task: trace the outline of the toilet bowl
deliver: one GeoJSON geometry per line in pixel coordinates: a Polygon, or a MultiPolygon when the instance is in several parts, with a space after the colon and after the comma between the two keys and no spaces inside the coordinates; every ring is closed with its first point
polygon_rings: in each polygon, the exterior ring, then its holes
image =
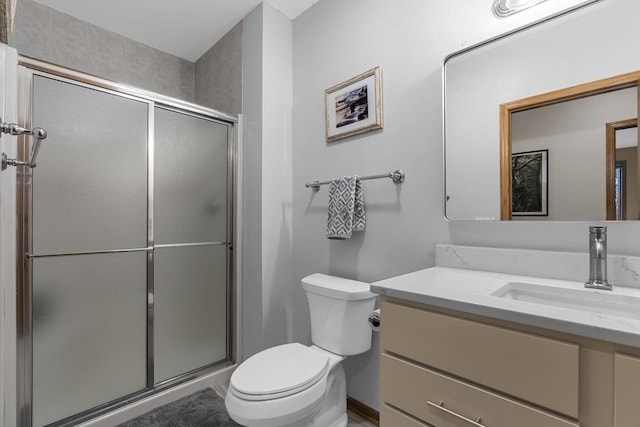
{"type": "Polygon", "coordinates": [[[343,427],[347,426],[346,403],[346,379],[341,363],[347,356],[362,353],[371,348],[371,330],[368,326],[367,315],[374,308],[376,295],[369,291],[369,284],[320,274],[313,274],[301,280],[310,304],[311,325],[313,345],[307,346],[297,343],[284,344],[261,351],[243,362],[232,375],[225,401],[226,407],[230,417],[240,424],[249,427],[343,427]]]}
{"type": "MultiPolygon", "coordinates": [[[[314,346],[309,347],[295,343],[270,348],[251,357],[236,370],[239,374],[232,379],[225,401],[228,413],[238,423],[250,427],[257,426],[264,427],[303,426],[322,425],[312,423],[311,419],[322,409],[322,413],[332,412],[336,414],[346,412],[346,381],[340,362],[345,358],[332,354],[314,346]],[[343,412],[340,405],[341,400],[345,402],[345,408],[343,412]]],[[[334,427],[344,427],[341,423],[334,427]]]]}

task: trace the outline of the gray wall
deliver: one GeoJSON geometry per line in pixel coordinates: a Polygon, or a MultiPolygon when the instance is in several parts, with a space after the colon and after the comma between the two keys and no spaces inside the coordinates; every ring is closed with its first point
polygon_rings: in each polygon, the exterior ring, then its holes
{"type": "Polygon", "coordinates": [[[235,116],[241,112],[242,106],[242,43],[243,23],[242,21],[235,26],[221,39],[195,62],[195,103],[219,110],[235,116]]]}
{"type": "Polygon", "coordinates": [[[292,208],[292,21],[267,3],[263,3],[263,52],[262,59],[263,97],[262,178],[262,240],[263,308],[264,340],[268,347],[292,341],[292,288],[294,284],[292,277],[292,259],[293,243],[291,218],[292,208]]]}
{"type": "Polygon", "coordinates": [[[194,98],[194,64],[190,62],[121,36],[42,5],[32,0],[18,0],[14,28],[10,44],[21,54],[50,62],[119,82],[127,83],[143,89],[192,102],[194,98]]]}
{"type": "MultiPolygon", "coordinates": [[[[435,244],[449,240],[440,202],[442,183],[440,105],[441,79],[439,66],[444,55],[433,44],[441,37],[434,19],[443,2],[414,0],[402,1],[403,8],[392,2],[323,0],[294,22],[294,168],[293,177],[294,211],[294,280],[297,284],[303,276],[315,272],[330,274],[369,282],[428,267],[434,264],[435,244]],[[385,129],[327,144],[324,135],[324,90],[378,65],[382,68],[385,129]],[[367,223],[365,232],[356,234],[348,241],[332,241],[325,238],[328,196],[327,185],[315,193],[303,186],[305,182],[352,174],[367,175],[384,173],[401,168],[406,174],[406,183],[397,186],[389,179],[364,182],[367,223]]],[[[374,334],[373,351],[349,358],[344,363],[348,379],[348,394],[373,408],[378,408],[378,335],[374,334]]],[[[303,290],[298,286],[294,291],[294,337],[309,342],[308,308],[303,290]]]]}
{"type": "MultiPolygon", "coordinates": [[[[490,13],[490,3],[471,0],[452,2],[446,0],[389,2],[323,0],[294,21],[294,125],[293,178],[294,284],[311,272],[329,273],[366,281],[374,281],[434,265],[434,244],[449,242],[466,245],[587,252],[587,222],[524,223],[518,222],[447,222],[443,216],[441,69],[444,58],[453,52],[539,18],[548,5],[515,15],[508,20],[498,20],[490,13]],[[385,124],[383,130],[327,144],[324,139],[323,90],[378,65],[382,66],[385,124]],[[348,241],[329,241],[324,236],[327,202],[326,186],[316,194],[304,188],[304,182],[355,173],[364,175],[386,172],[398,168],[404,169],[407,182],[397,187],[388,180],[367,181],[364,186],[367,209],[367,230],[348,241]]],[[[345,363],[349,382],[349,394],[374,408],[378,408],[378,362],[375,352],[347,359],[345,363]]],[[[610,253],[639,255],[640,222],[629,224],[609,224],[610,253]]],[[[293,338],[309,342],[308,308],[302,290],[294,287],[293,338]]],[[[617,8],[619,15],[629,14],[626,8],[637,8],[626,0],[607,0],[578,13],[600,14],[604,8],[617,8]]]]}
{"type": "Polygon", "coordinates": [[[292,202],[291,186],[292,178],[292,75],[292,24],[290,20],[267,3],[262,3],[244,19],[243,52],[244,182],[243,300],[244,320],[243,350],[245,358],[265,348],[291,341],[293,337],[292,260],[293,243],[291,218],[292,202]]]}
{"type": "Polygon", "coordinates": [[[263,298],[262,281],[262,89],[262,52],[263,8],[261,4],[244,19],[242,52],[243,58],[243,115],[244,119],[243,140],[243,209],[244,215],[242,219],[243,232],[243,356],[247,357],[263,349],[262,302],[263,298]]]}

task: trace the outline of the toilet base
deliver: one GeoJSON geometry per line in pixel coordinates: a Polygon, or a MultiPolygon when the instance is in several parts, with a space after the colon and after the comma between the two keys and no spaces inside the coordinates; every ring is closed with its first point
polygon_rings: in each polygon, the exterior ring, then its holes
{"type": "Polygon", "coordinates": [[[314,414],[292,423],[280,427],[347,427],[348,423],[346,404],[346,379],[343,366],[339,363],[333,367],[328,376],[327,388],[322,402],[314,414]]]}
{"type": "Polygon", "coordinates": [[[338,363],[329,374],[327,388],[325,396],[319,409],[311,419],[311,423],[306,425],[310,427],[347,427],[346,388],[346,378],[344,370],[341,363],[338,363]]]}
{"type": "Polygon", "coordinates": [[[348,423],[348,418],[346,413],[342,416],[332,424],[328,427],[347,427],[348,423]]]}
{"type": "MultiPolygon", "coordinates": [[[[301,412],[309,411],[306,415],[301,414],[295,422],[285,423],[284,417],[264,419],[257,418],[249,419],[237,419],[237,413],[252,413],[256,415],[255,411],[259,405],[267,402],[253,402],[239,401],[233,394],[228,392],[225,403],[230,417],[241,424],[252,427],[346,427],[348,423],[346,403],[346,377],[341,362],[344,358],[330,353],[330,369],[327,375],[324,394],[312,407],[300,408],[301,412]],[[238,403],[244,404],[238,410],[238,403]]],[[[295,414],[290,414],[286,416],[290,418],[295,414]]]]}

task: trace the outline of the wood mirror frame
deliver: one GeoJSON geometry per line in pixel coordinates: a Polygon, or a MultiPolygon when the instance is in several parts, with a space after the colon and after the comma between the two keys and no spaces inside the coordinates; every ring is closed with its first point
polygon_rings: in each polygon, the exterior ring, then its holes
{"type": "MultiPolygon", "coordinates": [[[[500,204],[501,220],[512,220],[512,215],[512,134],[511,117],[513,113],[541,107],[632,87],[639,86],[640,70],[615,76],[542,94],[503,104],[499,106],[500,128],[500,204]]],[[[607,148],[607,200],[613,200],[614,188],[613,178],[615,171],[615,146],[607,148]]],[[[607,201],[607,220],[610,218],[609,203],[607,201]]],[[[615,207],[613,214],[615,220],[615,207]]]]}

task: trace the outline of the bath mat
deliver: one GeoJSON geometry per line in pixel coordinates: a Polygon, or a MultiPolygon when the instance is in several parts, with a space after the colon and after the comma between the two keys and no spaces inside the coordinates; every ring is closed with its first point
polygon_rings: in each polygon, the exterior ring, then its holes
{"type": "Polygon", "coordinates": [[[215,393],[212,388],[207,388],[173,402],[157,408],[147,413],[119,425],[116,427],[237,427],[241,427],[240,424],[235,423],[228,415],[224,404],[224,400],[215,393]]]}

